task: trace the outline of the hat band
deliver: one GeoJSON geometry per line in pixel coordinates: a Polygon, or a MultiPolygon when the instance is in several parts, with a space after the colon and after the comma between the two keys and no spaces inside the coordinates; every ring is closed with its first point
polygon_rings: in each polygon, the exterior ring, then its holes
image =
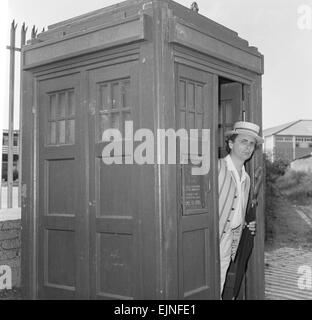
{"type": "Polygon", "coordinates": [[[235,131],[239,129],[240,130],[250,131],[251,132],[257,135],[258,135],[258,132],[255,131],[251,129],[239,127],[234,129],[236,130],[235,131]]]}

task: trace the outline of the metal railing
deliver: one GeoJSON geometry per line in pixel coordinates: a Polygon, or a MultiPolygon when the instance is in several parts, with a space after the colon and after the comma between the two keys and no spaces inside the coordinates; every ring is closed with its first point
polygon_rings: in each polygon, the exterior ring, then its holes
{"type": "MultiPolygon", "coordinates": [[[[21,53],[22,48],[26,42],[26,36],[28,27],[23,23],[21,28],[20,47],[16,47],[16,35],[17,25],[14,19],[11,24],[10,35],[10,45],[6,47],[10,52],[9,81],[9,98],[8,107],[9,111],[8,122],[8,129],[1,132],[1,142],[0,145],[2,153],[0,164],[0,174],[1,178],[0,191],[0,209],[3,209],[3,196],[6,196],[6,208],[13,208],[13,193],[16,194],[13,190],[14,182],[13,176],[14,172],[14,155],[18,154],[17,170],[18,172],[18,186],[16,182],[14,187],[18,187],[17,197],[18,197],[18,207],[21,207],[21,186],[22,164],[22,157],[21,153],[22,143],[22,125],[21,127],[22,119],[22,102],[21,89],[20,91],[19,118],[19,129],[14,130],[14,100],[16,92],[15,91],[15,74],[16,70],[15,59],[16,53],[21,53]],[[7,155],[7,178],[6,189],[3,191],[3,164],[2,157],[7,155]],[[8,138],[7,143],[3,144],[2,139],[4,139],[4,132],[7,132],[8,138]],[[18,143],[14,145],[14,136],[18,131],[18,143]]],[[[34,25],[31,34],[31,39],[36,38],[37,31],[34,25]]],[[[20,74],[21,74],[23,63],[21,54],[20,57],[20,74]]],[[[19,83],[21,88],[21,82],[22,76],[19,83]]]]}

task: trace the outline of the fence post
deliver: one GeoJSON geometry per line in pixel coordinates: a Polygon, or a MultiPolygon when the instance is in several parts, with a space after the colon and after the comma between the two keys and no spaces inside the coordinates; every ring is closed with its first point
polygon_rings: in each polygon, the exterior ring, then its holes
{"type": "Polygon", "coordinates": [[[1,152],[0,167],[0,211],[2,208],[2,172],[3,156],[3,130],[1,124],[0,126],[0,148],[1,152]]]}
{"type": "MultiPolygon", "coordinates": [[[[21,200],[22,176],[22,146],[22,114],[23,112],[22,105],[23,107],[22,100],[23,95],[21,90],[22,88],[22,79],[23,59],[22,55],[21,53],[20,62],[20,98],[19,119],[19,131],[18,148],[19,152],[18,165],[18,179],[19,183],[18,188],[18,207],[21,207],[21,200]]],[[[22,26],[21,33],[21,37],[20,48],[22,51],[22,47],[25,45],[26,41],[26,33],[28,28],[25,27],[25,21],[22,26]]]]}
{"type": "Polygon", "coordinates": [[[8,179],[7,207],[12,209],[12,202],[13,180],[13,141],[14,119],[14,83],[15,61],[15,34],[17,25],[14,20],[11,25],[10,46],[10,78],[9,83],[10,81],[9,90],[9,117],[8,140],[8,176],[7,181],[8,179]]]}

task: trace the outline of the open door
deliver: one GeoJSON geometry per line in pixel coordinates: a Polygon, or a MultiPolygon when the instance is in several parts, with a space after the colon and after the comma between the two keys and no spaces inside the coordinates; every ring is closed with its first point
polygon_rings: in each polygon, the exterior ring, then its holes
{"type": "Polygon", "coordinates": [[[227,153],[225,149],[225,137],[224,133],[227,131],[232,129],[235,122],[242,120],[243,102],[243,85],[237,82],[233,82],[227,79],[223,78],[219,78],[219,121],[218,125],[219,131],[219,158],[225,157],[227,153]]]}
{"type": "MultiPolygon", "coordinates": [[[[219,121],[218,125],[219,131],[219,158],[224,158],[227,154],[225,146],[225,132],[232,129],[235,122],[238,121],[248,121],[246,117],[248,116],[247,111],[249,108],[249,98],[250,86],[219,77],[219,110],[218,115],[219,121]]],[[[229,267],[224,285],[223,299],[227,300],[228,293],[231,292],[234,284],[235,269],[235,265],[231,263],[229,267]]],[[[242,300],[245,296],[245,284],[243,280],[240,292],[237,299],[242,300]]],[[[249,166],[246,166],[247,171],[250,172],[249,166]]]]}

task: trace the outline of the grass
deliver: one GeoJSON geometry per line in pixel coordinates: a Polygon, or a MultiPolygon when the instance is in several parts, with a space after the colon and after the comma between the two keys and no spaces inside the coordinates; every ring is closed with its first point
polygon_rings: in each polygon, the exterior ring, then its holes
{"type": "Polygon", "coordinates": [[[297,213],[294,208],[293,203],[286,198],[282,196],[276,199],[276,209],[273,216],[271,215],[268,222],[270,231],[266,238],[266,251],[268,251],[283,247],[301,248],[303,249],[312,250],[312,230],[306,223],[297,213]]]}
{"type": "Polygon", "coordinates": [[[267,250],[284,246],[293,247],[302,247],[312,250],[312,231],[298,215],[295,211],[294,205],[312,206],[312,173],[306,172],[295,171],[288,169],[276,175],[276,172],[268,171],[266,177],[266,191],[265,214],[265,238],[267,250]]]}
{"type": "Polygon", "coordinates": [[[283,196],[287,197],[290,201],[294,201],[295,203],[304,204],[309,203],[312,198],[312,173],[310,172],[287,170],[285,174],[276,180],[276,186],[280,191],[283,196]]]}

